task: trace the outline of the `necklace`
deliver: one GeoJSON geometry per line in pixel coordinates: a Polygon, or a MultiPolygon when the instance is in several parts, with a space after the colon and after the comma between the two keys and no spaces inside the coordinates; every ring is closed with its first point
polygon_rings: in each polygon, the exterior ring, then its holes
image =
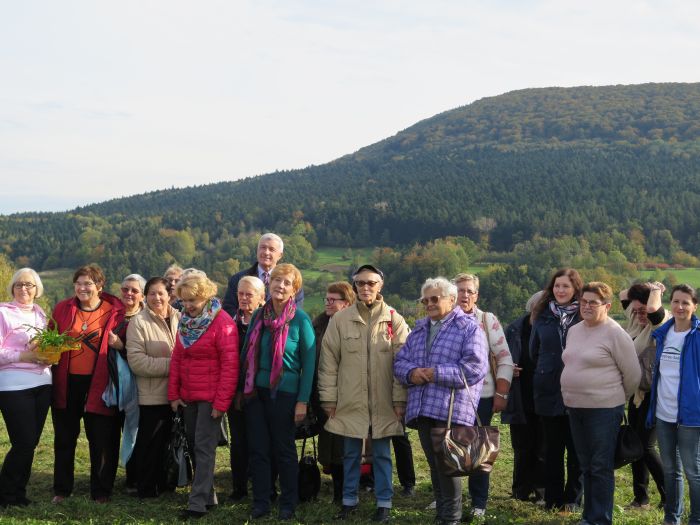
{"type": "Polygon", "coordinates": [[[81,329],[81,333],[84,333],[88,328],[91,322],[93,314],[98,311],[102,303],[101,300],[95,308],[91,310],[86,310],[90,312],[86,319],[82,314],[83,310],[80,306],[77,312],[79,317],[82,322],[81,329]]]}

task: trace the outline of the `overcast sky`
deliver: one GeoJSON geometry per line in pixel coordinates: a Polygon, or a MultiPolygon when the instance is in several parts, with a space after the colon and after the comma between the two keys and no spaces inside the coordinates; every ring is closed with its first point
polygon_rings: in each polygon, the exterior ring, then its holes
{"type": "Polygon", "coordinates": [[[700,1],[566,0],[345,1],[131,0],[108,1],[0,0],[0,215],[20,211],[54,211],[151,190],[229,180],[281,170],[321,164],[392,135],[422,119],[484,97],[529,87],[626,84],[650,82],[691,82],[700,81],[700,1]]]}

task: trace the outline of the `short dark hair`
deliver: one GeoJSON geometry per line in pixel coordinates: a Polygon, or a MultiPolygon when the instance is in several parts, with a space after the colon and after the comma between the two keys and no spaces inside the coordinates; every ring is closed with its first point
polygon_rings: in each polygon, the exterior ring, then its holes
{"type": "Polygon", "coordinates": [[[89,264],[81,267],[77,269],[74,274],[72,282],[76,283],[79,277],[83,276],[87,276],[94,282],[97,287],[104,287],[106,280],[106,278],[102,270],[98,265],[94,264],[89,264]]]}
{"type": "Polygon", "coordinates": [[[156,284],[163,284],[165,287],[169,295],[172,288],[169,281],[163,277],[157,276],[155,277],[151,277],[146,283],[144,290],[144,295],[147,295],[150,287],[156,284]]]}
{"type": "Polygon", "coordinates": [[[671,299],[673,299],[674,292],[679,291],[685,293],[691,296],[691,299],[694,304],[698,304],[698,300],[696,291],[693,287],[688,284],[679,284],[674,286],[671,292],[671,299]]]}
{"type": "Polygon", "coordinates": [[[649,283],[634,283],[628,290],[627,295],[627,299],[630,301],[636,300],[645,305],[647,304],[650,294],[651,288],[649,283]]]}

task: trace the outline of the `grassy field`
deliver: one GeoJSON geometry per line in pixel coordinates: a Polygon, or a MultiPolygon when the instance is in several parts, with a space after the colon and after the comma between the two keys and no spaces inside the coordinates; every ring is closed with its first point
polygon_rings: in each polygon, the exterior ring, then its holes
{"type": "MultiPolygon", "coordinates": [[[[687,268],[683,269],[675,269],[661,270],[662,275],[670,274],[674,275],[679,283],[686,283],[691,285],[696,288],[700,288],[700,268],[687,268]]],[[[643,270],[639,272],[643,279],[649,279],[653,277],[656,272],[653,270],[643,270]]]]}
{"type": "MultiPolygon", "coordinates": [[[[105,505],[97,505],[90,501],[88,494],[89,463],[87,457],[87,442],[82,434],[79,442],[76,464],[76,487],[73,495],[60,505],[50,504],[53,462],[52,447],[52,431],[50,416],[35,457],[33,474],[28,487],[28,497],[36,503],[26,508],[10,508],[1,511],[0,524],[70,523],[79,524],[93,524],[178,523],[177,513],[186,506],[188,492],[184,489],[157,499],[140,501],[124,492],[124,471],[120,467],[112,501],[105,505]]],[[[502,439],[502,450],[492,474],[490,496],[486,524],[572,525],[578,523],[580,515],[576,514],[566,517],[544,511],[533,503],[526,503],[513,500],[509,497],[512,471],[512,456],[507,425],[501,425],[502,439]]],[[[423,509],[432,501],[432,490],[426,464],[415,432],[410,432],[416,463],[417,485],[416,496],[409,499],[395,496],[392,514],[394,523],[411,524],[424,524],[433,522],[433,511],[423,509]]],[[[228,468],[228,450],[219,447],[217,456],[216,485],[220,506],[198,522],[242,524],[249,522],[249,502],[232,505],[226,498],[231,490],[230,472],[228,468]]],[[[615,524],[659,525],[663,517],[661,511],[627,511],[623,506],[632,500],[630,467],[616,471],[615,524]]],[[[317,501],[300,505],[297,510],[297,523],[312,524],[332,523],[337,509],[332,503],[332,485],[329,477],[323,475],[323,484],[317,501]]],[[[356,518],[348,523],[368,523],[373,510],[374,501],[371,493],[362,493],[361,506],[356,518]]],[[[4,456],[9,446],[4,426],[0,422],[0,456],[4,456]]],[[[658,503],[658,496],[653,488],[652,503],[658,503]]],[[[274,519],[254,521],[256,523],[276,523],[274,519]]],[[[394,473],[395,490],[400,490],[394,473]]],[[[469,503],[465,499],[465,510],[469,503]]]]}

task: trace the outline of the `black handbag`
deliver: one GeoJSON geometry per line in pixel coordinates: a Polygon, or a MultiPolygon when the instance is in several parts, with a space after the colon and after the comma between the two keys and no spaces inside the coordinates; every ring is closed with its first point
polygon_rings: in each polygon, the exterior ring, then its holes
{"type": "Polygon", "coordinates": [[[316,499],[320,490],[321,484],[321,479],[319,467],[318,468],[315,438],[311,438],[313,445],[313,455],[306,455],[305,450],[306,438],[304,438],[301,451],[301,457],[299,461],[298,474],[298,496],[300,501],[305,502],[311,501],[316,499]]]}
{"type": "Polygon", "coordinates": [[[218,447],[229,447],[229,439],[228,424],[227,413],[223,413],[220,419],[220,426],[217,444],[218,447]]]}
{"type": "Polygon", "coordinates": [[[620,427],[617,436],[614,460],[614,468],[617,469],[642,458],[644,451],[641,440],[633,427],[628,424],[627,415],[623,412],[623,423],[620,427]]]}
{"type": "Polygon", "coordinates": [[[170,439],[165,451],[166,486],[173,491],[176,487],[184,487],[192,483],[193,475],[192,461],[189,453],[184,424],[181,411],[179,409],[173,419],[170,439]]]}
{"type": "Polygon", "coordinates": [[[490,473],[500,450],[500,437],[498,427],[482,425],[475,406],[465,377],[460,368],[461,377],[464,383],[469,401],[473,405],[477,426],[451,426],[454,403],[454,389],[451,390],[447,424],[445,428],[431,428],[431,438],[436,461],[440,463],[440,468],[445,475],[453,477],[466,476],[480,472],[490,473]]]}

